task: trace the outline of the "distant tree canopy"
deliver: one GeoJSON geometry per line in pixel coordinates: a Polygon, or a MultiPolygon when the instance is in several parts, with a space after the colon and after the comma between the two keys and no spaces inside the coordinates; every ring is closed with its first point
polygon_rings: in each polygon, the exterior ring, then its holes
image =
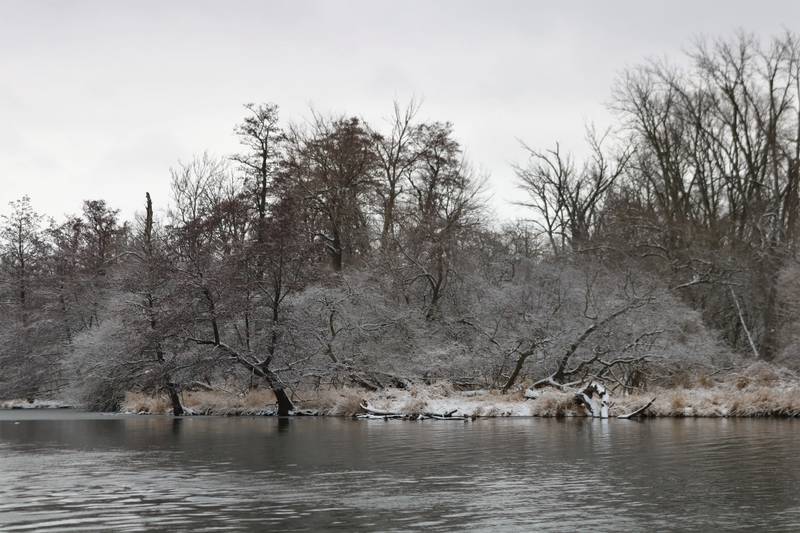
{"type": "Polygon", "coordinates": [[[171,198],[152,198],[142,190],[142,215],[127,223],[103,200],[85,201],[81,212],[58,221],[41,217],[26,196],[12,203],[0,222],[0,303],[6,319],[0,325],[0,397],[39,397],[67,390],[99,409],[115,408],[126,390],[164,391],[178,414],[181,388],[230,382],[271,388],[283,413],[293,409],[296,386],[349,383],[373,389],[445,378],[463,386],[512,387],[524,378],[601,379],[615,387],[632,389],[697,368],[718,369],[746,356],[797,365],[798,325],[797,249],[800,200],[800,41],[789,33],[763,43],[748,35],[695,44],[684,68],[654,61],[623,71],[613,89],[612,105],[620,124],[605,132],[587,129],[588,156],[583,162],[559,148],[522,147],[528,159],[515,167],[527,218],[502,224],[486,215],[486,179],[473,171],[451,123],[419,121],[417,104],[395,105],[388,121],[372,125],[357,117],[316,114],[302,125],[282,121],[277,104],[249,104],[234,131],[241,151],[222,159],[204,153],[171,169],[171,198]]]}

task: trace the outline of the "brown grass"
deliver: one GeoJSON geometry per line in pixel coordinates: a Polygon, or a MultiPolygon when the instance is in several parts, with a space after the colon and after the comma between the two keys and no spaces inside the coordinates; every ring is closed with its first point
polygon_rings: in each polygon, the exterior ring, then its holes
{"type": "Polygon", "coordinates": [[[122,407],[122,411],[127,412],[141,414],[166,414],[171,412],[171,404],[166,396],[151,396],[135,392],[127,392],[122,407]]]}
{"type": "Polygon", "coordinates": [[[270,411],[275,402],[275,395],[267,389],[252,389],[242,394],[238,395],[220,391],[195,391],[185,393],[183,397],[184,405],[199,414],[236,415],[258,415],[270,411]]]}
{"type": "Polygon", "coordinates": [[[438,397],[448,398],[457,393],[456,392],[453,386],[450,382],[440,380],[425,388],[428,395],[438,397]]]}
{"type": "Polygon", "coordinates": [[[657,398],[649,411],[653,416],[673,417],[691,416],[696,417],[728,417],[800,416],[800,384],[796,383],[788,384],[774,381],[772,385],[757,385],[754,380],[746,380],[736,378],[709,388],[683,389],[659,389],[638,395],[632,395],[617,403],[610,412],[614,416],[632,411],[635,407],[643,405],[653,396],[657,398]]]}
{"type": "Polygon", "coordinates": [[[697,385],[702,388],[712,388],[714,385],[714,379],[706,374],[701,374],[697,379],[697,385]]]}
{"type": "Polygon", "coordinates": [[[276,402],[276,398],[274,394],[271,390],[263,389],[250,389],[239,402],[243,407],[252,408],[263,408],[276,402]]]}
{"type": "MultiPolygon", "coordinates": [[[[680,382],[694,382],[693,386],[659,388],[627,395],[612,393],[611,417],[628,413],[657,398],[647,413],[652,416],[673,417],[726,417],[800,416],[800,378],[793,372],[763,363],[756,363],[745,369],[723,376],[703,376],[676,380],[680,382]]],[[[438,382],[430,386],[417,386],[408,391],[393,389],[371,392],[356,388],[322,388],[296,391],[295,400],[298,408],[316,410],[321,414],[337,416],[353,416],[361,411],[360,405],[364,400],[377,409],[415,415],[450,404],[461,405],[468,415],[483,417],[507,416],[514,412],[529,412],[536,417],[584,416],[585,412],[575,402],[574,393],[545,388],[537,400],[525,400],[521,390],[505,395],[495,390],[464,396],[447,383],[438,382]]],[[[184,405],[198,414],[256,415],[272,412],[275,401],[273,393],[266,389],[254,389],[240,395],[219,391],[205,391],[185,392],[183,396],[184,405]]],[[[139,393],[127,393],[122,409],[126,412],[149,414],[165,414],[171,412],[171,404],[165,396],[150,396],[139,393]]]]}
{"type": "Polygon", "coordinates": [[[669,401],[670,408],[673,413],[680,413],[680,416],[682,416],[687,406],[687,399],[685,394],[683,390],[678,390],[674,391],[671,391],[669,401]]]}
{"type": "Polygon", "coordinates": [[[303,408],[312,409],[316,410],[322,414],[337,416],[352,416],[361,411],[360,405],[364,397],[365,391],[350,387],[330,389],[319,389],[298,394],[302,400],[297,403],[303,408]]]}
{"type": "Polygon", "coordinates": [[[428,411],[428,405],[426,400],[419,398],[413,398],[404,403],[400,409],[400,414],[411,415],[418,415],[423,414],[428,411]]]}
{"type": "MultiPolygon", "coordinates": [[[[265,389],[255,389],[247,391],[244,395],[238,395],[220,391],[188,391],[182,394],[182,402],[185,408],[197,414],[212,414],[229,415],[264,414],[275,402],[274,394],[270,391],[265,389]]],[[[128,392],[120,409],[124,412],[144,414],[170,414],[173,409],[168,397],[161,395],[152,396],[137,392],[128,392]]]]}
{"type": "Polygon", "coordinates": [[[542,394],[535,400],[532,409],[533,416],[550,417],[561,417],[573,415],[577,412],[577,406],[574,398],[574,394],[553,389],[549,389],[542,392],[542,394]]]}

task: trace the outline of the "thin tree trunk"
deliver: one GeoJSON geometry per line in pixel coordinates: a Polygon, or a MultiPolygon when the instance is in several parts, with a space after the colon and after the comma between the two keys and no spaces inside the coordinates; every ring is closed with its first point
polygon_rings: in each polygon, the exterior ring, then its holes
{"type": "Polygon", "coordinates": [[[181,402],[179,394],[177,385],[169,380],[169,378],[167,375],[167,380],[166,387],[172,406],[173,416],[182,416],[185,412],[181,402]]]}
{"type": "MultiPolygon", "coordinates": [[[[153,268],[153,255],[152,236],[153,216],[152,203],[149,191],[146,195],[146,213],[144,237],[145,239],[145,252],[148,262],[147,267],[149,271],[153,268]]],[[[169,372],[165,370],[164,375],[165,386],[172,405],[173,416],[179,416],[184,415],[185,411],[181,403],[177,385],[173,383],[169,372]]],[[[158,335],[156,317],[153,296],[149,291],[149,287],[146,295],[147,311],[149,315],[150,328],[153,335],[158,335]]],[[[155,342],[156,357],[163,369],[167,366],[160,340],[156,337],[155,342]]]]}
{"type": "Polygon", "coordinates": [[[275,395],[278,406],[278,416],[288,416],[295,408],[292,402],[288,396],[283,385],[277,375],[266,367],[259,367],[261,371],[261,374],[275,395]]]}
{"type": "Polygon", "coordinates": [[[522,369],[527,358],[535,352],[535,349],[530,349],[520,353],[516,363],[515,367],[506,383],[502,389],[502,393],[506,394],[515,383],[522,369]]]}
{"type": "Polygon", "coordinates": [[[749,329],[746,324],[742,309],[737,298],[735,293],[732,287],[730,287],[730,292],[736,307],[739,319],[747,338],[753,353],[756,358],[759,358],[759,353],[756,346],[749,329]]]}

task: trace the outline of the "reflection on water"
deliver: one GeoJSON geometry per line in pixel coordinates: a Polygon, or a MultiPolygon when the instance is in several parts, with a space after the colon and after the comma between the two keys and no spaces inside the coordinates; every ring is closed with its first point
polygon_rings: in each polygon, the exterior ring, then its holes
{"type": "Polygon", "coordinates": [[[796,458],[800,442],[800,422],[788,420],[676,419],[639,422],[610,420],[493,419],[470,423],[450,422],[357,421],[341,419],[211,418],[129,417],[57,411],[0,411],[0,531],[351,531],[540,530],[566,531],[580,528],[590,531],[651,530],[800,530],[800,467],[796,458]]]}

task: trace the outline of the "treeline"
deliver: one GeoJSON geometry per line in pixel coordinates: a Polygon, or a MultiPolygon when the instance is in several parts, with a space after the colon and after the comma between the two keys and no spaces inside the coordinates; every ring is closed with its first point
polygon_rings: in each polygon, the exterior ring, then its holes
{"type": "Polygon", "coordinates": [[[445,379],[463,387],[495,387],[508,391],[528,377],[560,383],[594,379],[628,390],[731,366],[739,356],[792,362],[796,348],[798,284],[796,254],[800,168],[800,49],[795,35],[787,34],[763,44],[746,35],[695,46],[685,69],[654,62],[623,72],[613,92],[619,127],[606,133],[588,132],[589,155],[582,163],[563,151],[526,148],[528,160],[516,168],[529,218],[503,224],[487,217],[486,182],[469,163],[450,123],[418,121],[417,104],[395,105],[390,121],[374,125],[354,117],[317,114],[301,124],[282,121],[275,104],[247,105],[245,117],[234,129],[242,150],[221,159],[204,154],[171,169],[171,199],[142,196],[142,214],[128,222],[102,200],[85,201],[80,215],[45,221],[26,198],[13,202],[2,220],[0,397],[35,397],[69,394],[98,409],[114,409],[128,390],[167,394],[180,414],[180,390],[192,387],[270,387],[283,413],[293,409],[299,388],[352,384],[371,389],[445,379]]]}

